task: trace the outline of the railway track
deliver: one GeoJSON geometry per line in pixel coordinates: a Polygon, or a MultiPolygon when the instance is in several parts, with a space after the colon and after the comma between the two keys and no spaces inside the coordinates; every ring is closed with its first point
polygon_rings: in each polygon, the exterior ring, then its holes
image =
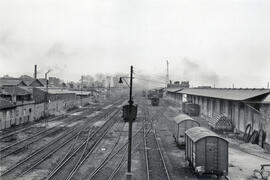
{"type": "MultiPolygon", "coordinates": [[[[121,146],[116,148],[107,155],[103,160],[91,173],[88,177],[87,180],[98,179],[113,179],[116,175],[120,169],[127,161],[127,152],[128,142],[123,143],[121,146]],[[114,167],[108,174],[108,167],[109,167],[114,167]],[[110,164],[111,162],[111,166],[110,164]],[[107,174],[107,178],[106,176],[107,174]]],[[[141,143],[141,138],[140,140],[139,134],[143,131],[143,127],[133,134],[133,139],[137,141],[132,143],[135,147],[133,149],[133,153],[136,151],[141,143]]]]}
{"type": "MultiPolygon", "coordinates": [[[[16,127],[14,127],[10,129],[1,130],[0,133],[0,140],[2,140],[9,137],[13,136],[21,132],[35,128],[35,125],[41,123],[43,123],[44,120],[39,120],[41,121],[33,122],[29,125],[31,126],[27,126],[25,127],[24,125],[16,127]]],[[[70,111],[65,114],[61,115],[55,117],[47,118],[47,122],[51,122],[65,118],[69,115],[79,112],[87,111],[89,105],[82,108],[75,109],[70,111]]],[[[99,106],[91,110],[93,111],[103,106],[101,105],[99,105],[99,106]]],[[[120,101],[118,100],[117,100],[118,102],[120,101]]]]}
{"type": "Polygon", "coordinates": [[[26,148],[32,144],[46,137],[64,130],[71,122],[75,122],[83,119],[80,117],[70,117],[70,118],[67,122],[63,122],[55,126],[48,129],[43,130],[24,139],[12,144],[7,146],[0,149],[1,156],[0,159],[3,159],[7,157],[12,154],[14,154],[26,148]]]}
{"type": "Polygon", "coordinates": [[[78,169],[91,154],[96,147],[112,126],[117,120],[120,121],[116,117],[116,115],[119,115],[119,110],[116,111],[112,113],[112,114],[104,124],[99,128],[96,131],[89,133],[87,139],[72,153],[61,163],[57,165],[54,169],[46,178],[46,180],[53,179],[63,179],[67,180],[71,179],[78,169]]]}
{"type": "MultiPolygon", "coordinates": [[[[12,154],[16,153],[26,148],[30,145],[42,139],[43,138],[62,130],[71,123],[79,120],[83,118],[79,117],[70,116],[68,117],[66,115],[61,116],[63,117],[67,117],[68,118],[62,119],[65,121],[53,127],[43,130],[37,132],[26,138],[12,144],[2,147],[1,147],[0,151],[1,157],[0,155],[0,159],[3,159],[7,157],[12,154]]],[[[101,106],[96,108],[91,110],[92,111],[83,110],[81,116],[86,115],[93,112],[97,109],[99,109],[103,107],[101,106]]],[[[35,127],[30,126],[30,127],[22,129],[19,130],[19,131],[6,135],[6,137],[19,133],[19,132],[28,130],[35,127]]],[[[60,117],[56,117],[58,118],[54,118],[50,121],[55,121],[56,119],[60,119],[60,117]]],[[[75,111],[78,112],[78,111],[79,110],[75,111]]]]}
{"type": "Polygon", "coordinates": [[[91,157],[91,153],[90,155],[86,160],[85,158],[85,162],[82,162],[82,166],[78,168],[76,172],[74,172],[72,178],[70,179],[81,179],[89,176],[87,175],[89,172],[90,171],[86,171],[88,173],[84,173],[86,169],[89,169],[89,162],[91,163],[93,160],[93,158],[99,158],[101,157],[96,157],[96,154],[99,153],[99,149],[102,149],[102,147],[99,147],[104,145],[108,147],[105,148],[110,151],[105,157],[101,163],[101,164],[104,163],[117,148],[121,143],[123,141],[120,141],[122,135],[122,131],[126,123],[122,123],[122,122],[120,119],[114,126],[116,127],[112,127],[109,132],[111,136],[108,138],[112,138],[115,139],[113,143],[108,145],[105,139],[101,141],[99,146],[93,151],[93,155],[91,157]],[[113,137],[112,133],[117,133],[117,137],[113,137]],[[81,177],[83,175],[86,177],[81,177]]]}
{"type": "Polygon", "coordinates": [[[168,170],[163,154],[162,150],[160,146],[157,134],[157,131],[155,127],[155,122],[154,118],[156,117],[158,118],[159,117],[161,112],[158,111],[150,117],[149,109],[144,102],[143,106],[145,118],[143,123],[145,128],[144,129],[144,140],[143,138],[144,144],[144,152],[146,168],[146,179],[149,180],[166,180],[164,179],[170,180],[170,176],[168,172],[168,170]],[[148,128],[150,131],[146,137],[145,133],[148,128]]]}
{"type": "MultiPolygon", "coordinates": [[[[10,132],[3,131],[0,136],[0,140],[2,140],[15,135],[21,132],[29,130],[35,128],[34,124],[35,125],[39,123],[41,122],[36,122],[38,123],[33,123],[29,126],[25,127],[19,127],[14,129],[13,127],[11,131],[10,129],[10,132]]],[[[65,115],[61,115],[56,117],[50,118],[49,117],[48,122],[50,122],[58,120],[65,117],[65,115]]]]}
{"type": "MultiPolygon", "coordinates": [[[[30,172],[37,166],[53,155],[53,154],[69,144],[76,144],[76,142],[81,141],[83,141],[82,140],[78,138],[81,133],[82,135],[82,127],[85,131],[85,125],[82,126],[73,128],[62,135],[58,138],[55,139],[46,145],[38,149],[32,154],[21,160],[7,169],[1,173],[1,179],[10,179],[16,177],[18,178],[30,172]]],[[[103,116],[108,116],[108,114],[111,110],[112,109],[108,109],[101,115],[99,115],[99,118],[103,116]]],[[[73,150],[76,146],[72,146],[73,150]]],[[[89,126],[89,122],[90,121],[86,122],[89,126]]],[[[85,114],[84,114],[80,116],[85,116],[85,114]]],[[[97,117],[96,120],[98,119],[97,117]]]]}
{"type": "MultiPolygon", "coordinates": [[[[115,179],[121,179],[121,177],[124,177],[125,171],[123,168],[124,164],[125,166],[127,162],[127,148],[128,142],[127,142],[119,148],[115,148],[117,149],[115,152],[111,153],[97,166],[93,172],[92,172],[87,180],[98,179],[106,179],[110,180],[115,179]]],[[[151,123],[148,123],[148,128],[145,128],[145,124],[142,124],[142,126],[133,136],[132,150],[132,154],[136,153],[139,149],[143,143],[145,141],[141,141],[144,139],[141,135],[141,134],[146,137],[147,137],[150,132],[152,129],[151,123]]]]}

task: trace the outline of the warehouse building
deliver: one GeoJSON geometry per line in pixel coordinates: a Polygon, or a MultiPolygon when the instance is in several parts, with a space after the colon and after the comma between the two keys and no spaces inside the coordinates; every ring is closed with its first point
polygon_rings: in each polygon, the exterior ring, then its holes
{"type": "Polygon", "coordinates": [[[244,133],[247,126],[249,124],[251,125],[251,129],[259,131],[261,129],[266,132],[266,146],[269,146],[270,142],[270,89],[245,89],[211,88],[190,88],[186,89],[179,89],[174,91],[170,90],[167,92],[168,96],[180,102],[180,106],[186,101],[201,105],[200,106],[200,113],[202,117],[209,121],[215,116],[220,115],[226,116],[233,124],[234,132],[244,133]]]}

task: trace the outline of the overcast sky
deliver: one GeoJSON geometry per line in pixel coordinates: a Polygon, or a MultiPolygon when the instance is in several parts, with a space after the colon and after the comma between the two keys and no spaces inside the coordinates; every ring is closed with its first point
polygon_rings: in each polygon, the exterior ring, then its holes
{"type": "Polygon", "coordinates": [[[17,76],[24,74],[33,75],[33,68],[36,63],[42,78],[47,69],[54,68],[50,76],[58,76],[66,80],[78,80],[82,74],[94,74],[98,72],[107,73],[128,73],[130,64],[134,65],[137,75],[142,74],[152,75],[153,79],[164,80],[166,69],[166,60],[170,61],[170,80],[190,80],[192,85],[215,85],[219,87],[231,87],[234,82],[234,87],[265,87],[270,79],[270,0],[159,0],[25,0],[0,0],[0,76],[6,74],[17,76]]]}

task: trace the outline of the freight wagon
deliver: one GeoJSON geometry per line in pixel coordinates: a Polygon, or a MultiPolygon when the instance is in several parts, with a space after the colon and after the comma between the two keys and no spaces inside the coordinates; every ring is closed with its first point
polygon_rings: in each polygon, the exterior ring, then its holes
{"type": "Polygon", "coordinates": [[[186,131],[185,134],[186,147],[185,148],[185,156],[196,173],[201,174],[214,174],[218,176],[226,176],[228,173],[228,141],[222,138],[215,133],[203,127],[193,127],[186,131]]]}
{"type": "Polygon", "coordinates": [[[200,112],[200,105],[188,102],[184,102],[183,105],[183,109],[182,107],[183,112],[191,116],[199,116],[200,112]]]}
{"type": "Polygon", "coordinates": [[[177,145],[181,146],[185,145],[185,131],[193,127],[197,127],[200,126],[200,123],[189,116],[185,114],[181,114],[175,117],[173,122],[174,126],[173,125],[174,130],[173,132],[173,136],[177,145]]]}

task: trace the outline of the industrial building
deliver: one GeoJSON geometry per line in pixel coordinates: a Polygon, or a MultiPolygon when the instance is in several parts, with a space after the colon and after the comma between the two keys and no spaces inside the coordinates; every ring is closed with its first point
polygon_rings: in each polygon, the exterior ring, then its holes
{"type": "Polygon", "coordinates": [[[218,115],[226,116],[229,121],[233,124],[233,129],[235,133],[243,134],[248,124],[250,124],[252,130],[262,130],[266,132],[266,137],[264,147],[270,148],[270,89],[257,89],[215,88],[187,88],[183,89],[171,88],[167,88],[167,95],[180,103],[180,107],[181,109],[184,102],[191,102],[200,105],[200,116],[209,121],[214,117],[218,115]]]}

